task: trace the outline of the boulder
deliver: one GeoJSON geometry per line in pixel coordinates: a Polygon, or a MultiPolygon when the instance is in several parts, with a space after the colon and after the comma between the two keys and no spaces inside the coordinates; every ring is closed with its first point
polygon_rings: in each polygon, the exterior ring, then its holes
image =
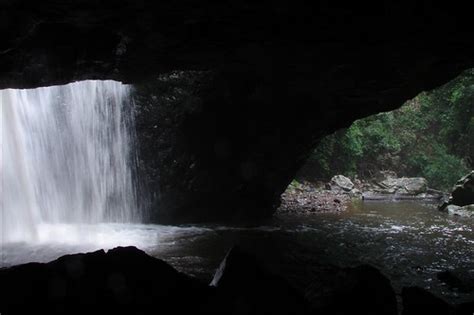
{"type": "Polygon", "coordinates": [[[314,314],[339,314],[394,315],[398,314],[396,295],[389,280],[377,269],[369,265],[363,265],[353,268],[342,268],[334,267],[319,275],[313,279],[311,285],[307,288],[306,296],[310,301],[312,310],[314,314]]]}
{"type": "Polygon", "coordinates": [[[450,204],[459,206],[463,206],[471,204],[474,204],[474,170],[468,174],[463,177],[459,180],[457,182],[452,191],[450,200],[450,204]]]}
{"type": "Polygon", "coordinates": [[[213,290],[198,280],[180,273],[163,261],[152,257],[134,247],[118,247],[107,252],[100,250],[92,253],[67,255],[48,263],[30,263],[0,270],[0,314],[88,314],[92,313],[111,314],[146,314],[151,307],[165,313],[187,313],[206,312],[213,290]]]}
{"type": "Polygon", "coordinates": [[[474,314],[474,301],[472,301],[468,302],[462,303],[456,306],[456,309],[455,314],[458,315],[470,315],[474,314]]]}
{"type": "Polygon", "coordinates": [[[327,265],[318,267],[309,272],[305,277],[311,275],[311,279],[302,280],[286,274],[278,275],[268,271],[256,256],[250,254],[235,246],[228,253],[217,271],[211,284],[217,288],[221,295],[220,299],[228,299],[224,304],[228,308],[234,309],[236,313],[246,310],[253,310],[252,314],[317,314],[339,314],[394,315],[398,314],[396,295],[389,280],[377,269],[368,265],[364,265],[352,268],[343,268],[327,265]],[[304,292],[304,296],[291,285],[289,281],[304,292]]]}
{"type": "Polygon", "coordinates": [[[449,213],[447,214],[454,215],[464,217],[474,217],[474,204],[472,204],[464,206],[460,206],[449,204],[451,205],[447,205],[445,209],[449,213]]]}
{"type": "Polygon", "coordinates": [[[354,187],[354,185],[350,179],[342,175],[336,175],[331,179],[330,184],[331,190],[341,190],[347,192],[351,191],[354,187]]]}
{"type": "Polygon", "coordinates": [[[421,177],[404,177],[398,178],[394,172],[387,171],[381,172],[375,177],[375,184],[365,184],[363,188],[364,190],[362,195],[362,199],[367,200],[416,200],[439,199],[443,196],[441,192],[428,188],[426,179],[421,177]]]}
{"type": "MultiPolygon", "coordinates": [[[[445,211],[449,212],[448,206],[453,205],[461,207],[474,204],[474,170],[468,174],[459,179],[453,188],[448,200],[446,200],[437,208],[441,211],[445,211]]],[[[455,207],[451,207],[451,212],[457,212],[461,209],[455,207]]],[[[467,210],[472,209],[469,206],[467,210]]]]}
{"type": "Polygon", "coordinates": [[[378,184],[382,189],[381,193],[394,194],[394,193],[401,194],[418,195],[416,194],[426,193],[427,189],[427,181],[425,178],[419,177],[408,178],[408,177],[397,178],[389,177],[378,183],[378,184]]]}
{"type": "Polygon", "coordinates": [[[409,194],[416,194],[425,193],[427,190],[427,180],[424,178],[418,177],[414,177],[416,178],[402,178],[403,187],[407,192],[409,194]]]}
{"type": "Polygon", "coordinates": [[[221,311],[232,310],[232,314],[303,314],[307,313],[307,304],[303,296],[284,279],[267,271],[256,257],[235,246],[227,254],[217,271],[210,285],[217,288],[220,293],[220,299],[225,299],[227,303],[221,303],[222,306],[226,308],[221,311]]]}
{"type": "Polygon", "coordinates": [[[418,315],[422,314],[439,315],[447,315],[454,314],[454,307],[449,304],[443,300],[437,297],[423,289],[418,287],[406,287],[402,289],[403,310],[402,315],[418,315]]]}

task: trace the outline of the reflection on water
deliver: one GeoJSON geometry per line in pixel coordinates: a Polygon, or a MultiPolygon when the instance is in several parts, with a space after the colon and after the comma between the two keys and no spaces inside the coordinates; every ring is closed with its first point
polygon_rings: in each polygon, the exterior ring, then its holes
{"type": "MultiPolygon", "coordinates": [[[[473,219],[454,217],[437,211],[434,205],[409,202],[386,203],[378,202],[360,202],[353,205],[347,212],[318,214],[310,216],[277,216],[260,227],[234,227],[207,225],[177,227],[156,225],[110,224],[76,226],[66,225],[41,225],[39,241],[35,243],[4,244],[2,248],[2,267],[30,261],[48,261],[68,253],[81,252],[118,246],[133,245],[167,261],[181,271],[209,280],[229,247],[237,243],[249,247],[267,257],[271,257],[271,251],[277,249],[289,256],[302,255],[292,249],[301,248],[319,263],[330,263],[345,266],[352,266],[359,263],[369,263],[381,269],[392,281],[397,291],[403,286],[420,285],[455,302],[474,297],[454,291],[437,280],[435,273],[449,269],[460,269],[474,274],[474,236],[473,219]]],[[[301,262],[302,266],[288,266],[282,269],[289,274],[305,269],[306,260],[292,257],[292,261],[301,262]]],[[[277,263],[276,259],[268,258],[271,263],[277,263]]]]}

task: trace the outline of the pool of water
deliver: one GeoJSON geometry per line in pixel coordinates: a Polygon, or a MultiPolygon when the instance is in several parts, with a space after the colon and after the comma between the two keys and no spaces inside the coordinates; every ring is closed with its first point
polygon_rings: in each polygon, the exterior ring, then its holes
{"type": "Polygon", "coordinates": [[[372,264],[384,272],[392,281],[396,289],[400,290],[403,286],[419,285],[451,301],[473,299],[474,295],[464,294],[451,289],[437,279],[436,273],[452,269],[462,270],[466,274],[474,275],[474,220],[449,215],[439,212],[434,204],[410,202],[360,202],[353,204],[347,212],[336,214],[321,214],[310,217],[303,222],[297,217],[283,219],[293,226],[294,233],[300,234],[299,239],[307,246],[316,247],[325,253],[324,259],[331,263],[347,266],[360,262],[372,264]]]}
{"type": "Polygon", "coordinates": [[[236,243],[264,257],[270,265],[289,276],[296,274],[304,278],[309,266],[315,263],[351,266],[367,262],[377,267],[390,278],[397,291],[404,286],[419,285],[453,302],[460,302],[474,298],[473,294],[461,293],[448,287],[436,278],[436,272],[452,269],[458,269],[474,276],[474,219],[455,217],[437,211],[435,205],[412,202],[356,202],[345,212],[308,215],[277,215],[260,226],[231,226],[213,225],[173,226],[128,224],[74,225],[40,225],[37,242],[5,244],[1,247],[1,267],[33,261],[46,262],[65,254],[132,245],[142,249],[151,255],[165,260],[179,270],[209,281],[228,249],[236,243]]]}

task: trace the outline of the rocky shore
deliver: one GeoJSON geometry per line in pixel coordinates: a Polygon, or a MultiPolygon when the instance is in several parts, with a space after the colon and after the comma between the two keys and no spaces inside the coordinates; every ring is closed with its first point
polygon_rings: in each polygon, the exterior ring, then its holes
{"type": "Polygon", "coordinates": [[[324,212],[337,212],[344,211],[352,199],[371,201],[395,201],[404,200],[427,201],[438,201],[446,198],[447,194],[443,192],[428,187],[428,183],[425,178],[417,177],[399,177],[393,172],[389,171],[380,172],[373,178],[369,180],[351,179],[342,175],[336,175],[327,183],[321,182],[293,181],[282,196],[282,203],[277,213],[287,213],[310,214],[324,212]]]}
{"type": "Polygon", "coordinates": [[[277,211],[277,214],[309,214],[329,212],[337,212],[344,211],[352,198],[347,194],[331,190],[326,190],[321,183],[301,182],[294,181],[282,195],[282,202],[280,207],[277,211]]]}
{"type": "Polygon", "coordinates": [[[361,192],[361,198],[364,200],[394,200],[392,201],[401,200],[441,200],[446,194],[444,192],[430,188],[426,179],[422,177],[398,177],[397,174],[391,171],[382,171],[375,175],[374,179],[362,181],[356,179],[354,184],[361,192]]]}

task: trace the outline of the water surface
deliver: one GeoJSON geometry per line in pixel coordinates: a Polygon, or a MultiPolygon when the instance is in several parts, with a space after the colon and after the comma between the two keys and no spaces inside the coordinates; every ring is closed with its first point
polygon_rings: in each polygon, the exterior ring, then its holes
{"type": "Polygon", "coordinates": [[[3,244],[1,266],[7,266],[32,261],[46,262],[64,254],[130,245],[136,246],[154,256],[165,260],[180,270],[209,281],[228,249],[235,244],[239,244],[265,257],[268,263],[289,276],[299,273],[302,278],[309,265],[316,263],[328,263],[343,266],[354,266],[361,263],[368,263],[377,267],[390,278],[397,292],[404,286],[419,285],[453,302],[458,302],[474,298],[472,294],[461,293],[448,287],[436,278],[436,272],[452,269],[459,269],[474,275],[474,232],[472,219],[451,216],[437,211],[435,205],[412,202],[357,202],[347,212],[306,215],[277,215],[259,227],[208,225],[176,226],[125,224],[71,225],[64,224],[41,225],[37,242],[3,244]]]}

